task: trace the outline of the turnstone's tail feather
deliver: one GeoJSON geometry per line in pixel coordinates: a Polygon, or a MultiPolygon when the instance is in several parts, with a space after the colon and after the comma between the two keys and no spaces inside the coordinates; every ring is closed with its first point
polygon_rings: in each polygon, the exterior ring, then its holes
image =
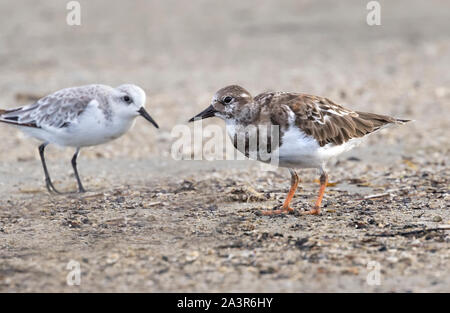
{"type": "Polygon", "coordinates": [[[361,112],[357,111],[356,113],[362,118],[372,122],[377,125],[379,124],[381,126],[388,124],[403,124],[412,120],[399,119],[384,115],[374,114],[376,113],[361,112]]]}
{"type": "Polygon", "coordinates": [[[412,120],[400,119],[384,115],[374,114],[376,113],[360,112],[354,112],[357,113],[359,117],[371,123],[373,128],[369,133],[371,133],[378,130],[390,125],[397,124],[404,124],[411,121],[412,120]]]}
{"type": "Polygon", "coordinates": [[[405,124],[405,123],[413,121],[413,120],[400,119],[396,119],[396,123],[399,124],[405,124]]]}

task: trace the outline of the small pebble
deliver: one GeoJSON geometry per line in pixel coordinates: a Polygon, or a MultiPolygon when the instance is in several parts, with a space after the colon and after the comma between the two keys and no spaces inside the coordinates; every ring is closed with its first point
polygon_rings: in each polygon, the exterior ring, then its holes
{"type": "Polygon", "coordinates": [[[432,220],[434,222],[441,222],[442,220],[443,219],[439,216],[434,216],[432,220]]]}

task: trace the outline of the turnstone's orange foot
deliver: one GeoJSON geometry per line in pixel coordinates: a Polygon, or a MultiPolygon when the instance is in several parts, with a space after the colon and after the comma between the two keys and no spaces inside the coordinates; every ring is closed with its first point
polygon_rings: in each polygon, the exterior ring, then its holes
{"type": "Polygon", "coordinates": [[[263,215],[272,215],[289,214],[294,212],[294,209],[289,207],[291,201],[294,196],[295,192],[298,187],[299,182],[299,178],[297,174],[293,169],[289,169],[291,176],[291,187],[289,192],[285,200],[281,209],[275,210],[265,210],[260,213],[263,215]]]}
{"type": "Polygon", "coordinates": [[[283,209],[271,210],[264,210],[260,211],[261,215],[265,216],[282,215],[287,214],[291,214],[295,211],[294,210],[293,208],[286,208],[288,209],[281,208],[283,209]]]}
{"type": "Polygon", "coordinates": [[[314,207],[314,208],[308,211],[304,211],[300,213],[302,214],[309,215],[320,215],[321,212],[320,207],[314,207]]]}
{"type": "MultiPolygon", "coordinates": [[[[226,124],[226,129],[235,147],[247,157],[289,169],[291,173],[291,187],[282,208],[288,208],[297,188],[299,180],[294,169],[307,168],[318,168],[321,174],[319,195],[313,209],[305,214],[320,214],[320,207],[328,181],[328,177],[324,169],[328,160],[354,147],[370,134],[390,125],[403,124],[409,121],[384,115],[350,110],[326,98],[307,94],[286,92],[264,92],[254,97],[245,89],[236,85],[231,85],[217,91],[213,97],[210,106],[192,118],[190,122],[215,116],[224,120],[226,124]]],[[[289,212],[289,208],[280,210],[270,211],[270,215],[289,212]]]]}

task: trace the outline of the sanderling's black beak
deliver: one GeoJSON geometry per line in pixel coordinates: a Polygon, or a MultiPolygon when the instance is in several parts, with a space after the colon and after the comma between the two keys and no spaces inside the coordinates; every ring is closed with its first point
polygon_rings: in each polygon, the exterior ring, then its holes
{"type": "Polygon", "coordinates": [[[157,128],[159,128],[159,126],[157,124],[144,108],[145,107],[141,107],[138,111],[139,114],[151,123],[157,128]]]}
{"type": "Polygon", "coordinates": [[[189,120],[189,122],[193,122],[193,121],[207,118],[215,116],[215,114],[217,111],[211,104],[210,106],[200,113],[195,116],[189,120]]]}

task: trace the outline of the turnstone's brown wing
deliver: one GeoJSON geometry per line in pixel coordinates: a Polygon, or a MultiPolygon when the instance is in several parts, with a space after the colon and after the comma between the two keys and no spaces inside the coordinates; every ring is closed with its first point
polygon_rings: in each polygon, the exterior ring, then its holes
{"type": "Polygon", "coordinates": [[[352,111],[337,104],[326,98],[319,97],[305,94],[285,93],[265,93],[254,98],[272,107],[272,112],[279,111],[284,105],[288,106],[295,115],[295,124],[308,135],[313,136],[321,146],[331,143],[339,145],[353,138],[362,137],[381,128],[382,126],[393,123],[404,123],[408,120],[400,120],[387,116],[363,112],[352,111]]]}

